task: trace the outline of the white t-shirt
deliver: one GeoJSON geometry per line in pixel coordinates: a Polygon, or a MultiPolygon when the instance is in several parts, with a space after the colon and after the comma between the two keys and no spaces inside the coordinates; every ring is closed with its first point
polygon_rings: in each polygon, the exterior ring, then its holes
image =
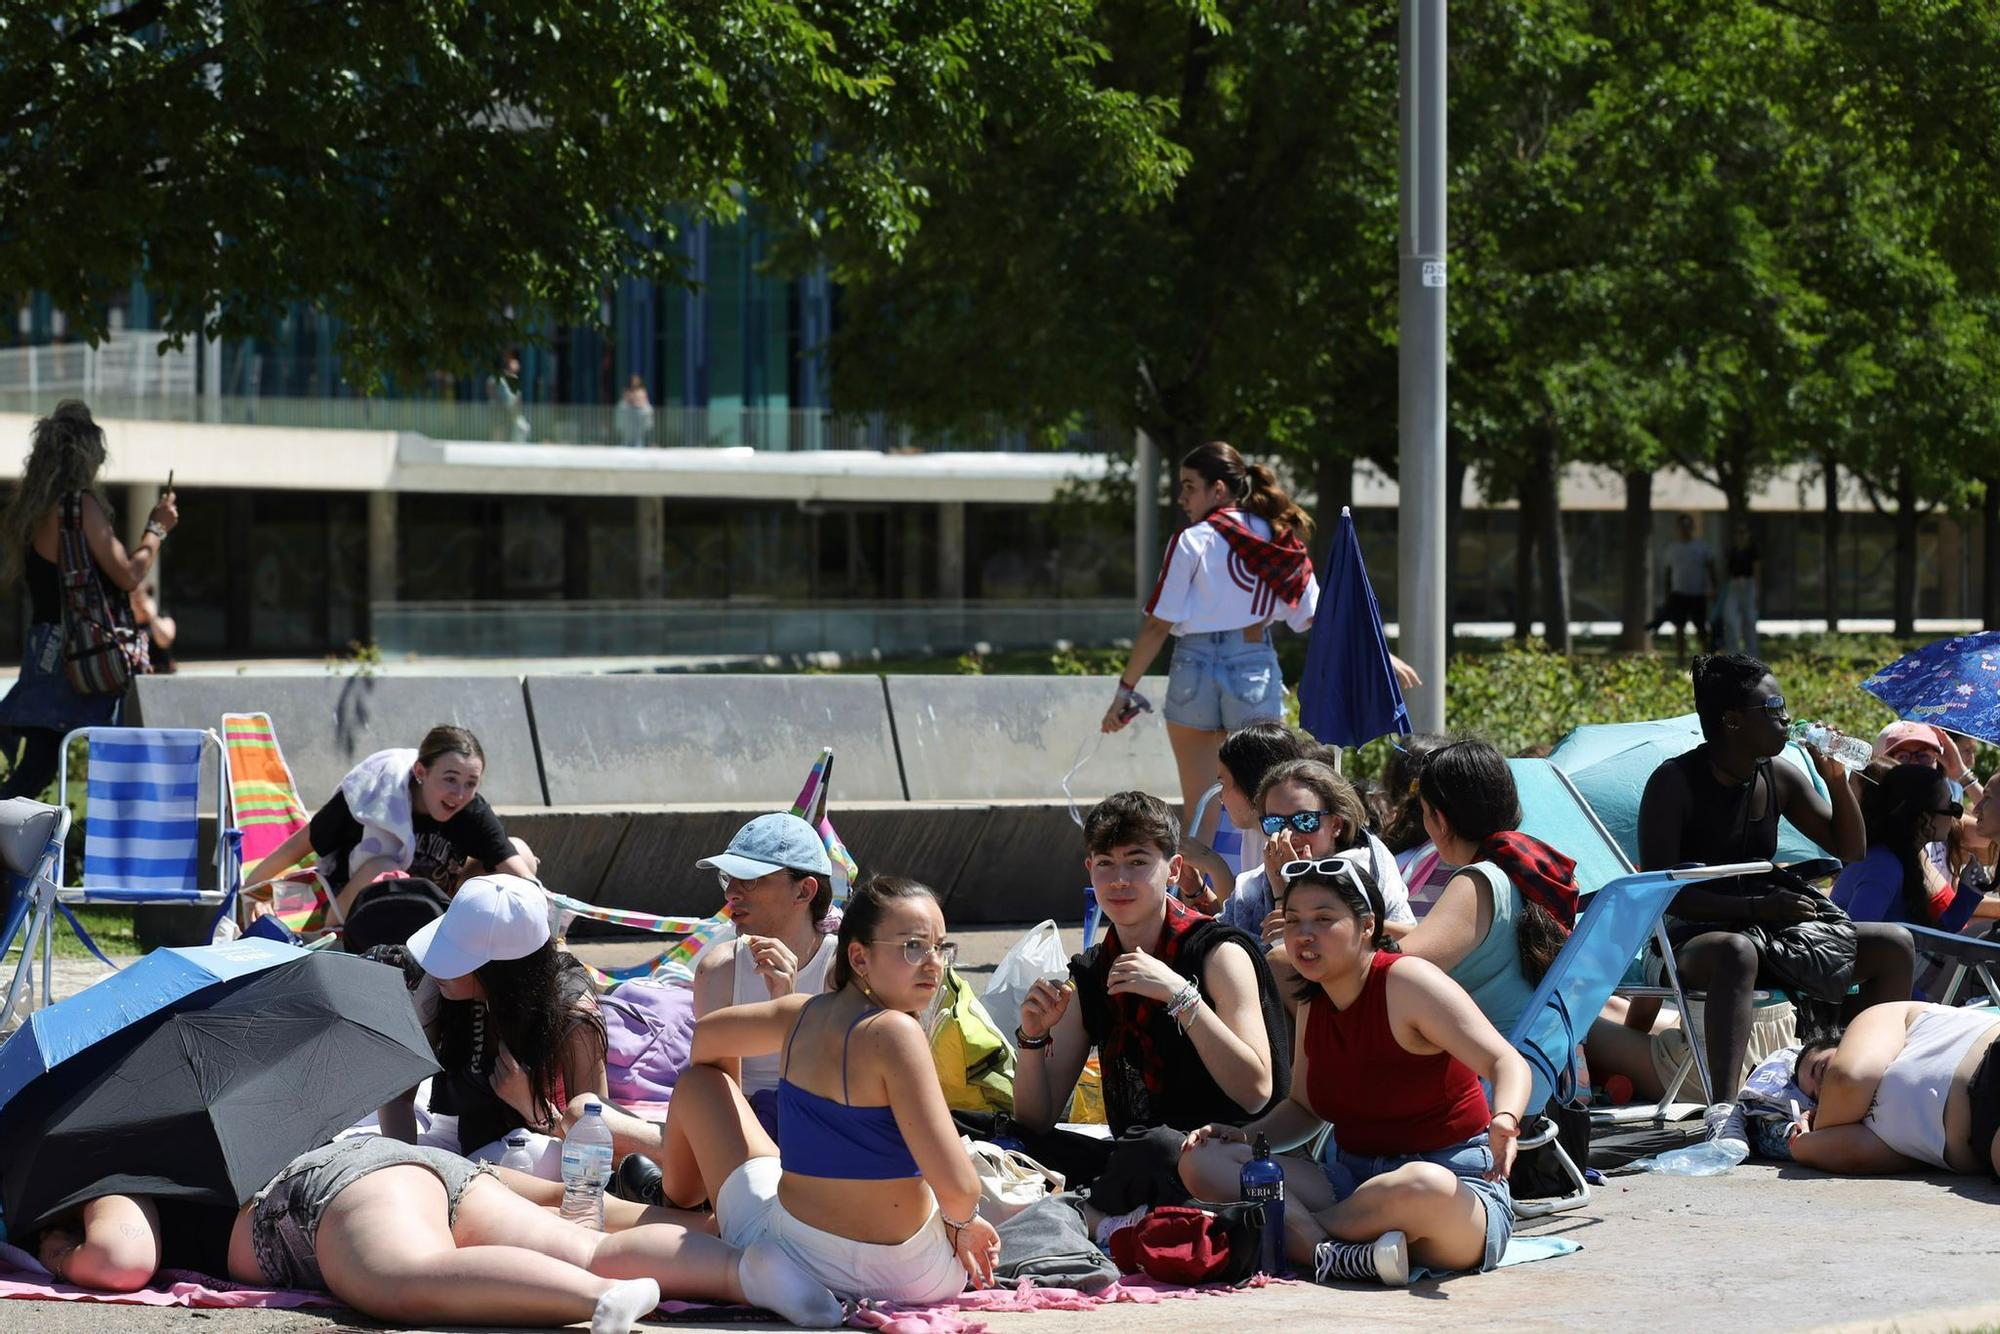
{"type": "MultiPolygon", "coordinates": [[[[1273,589],[1246,570],[1220,531],[1205,521],[1180,530],[1169,544],[1155,588],[1144,610],[1149,614],[1172,623],[1173,635],[1232,631],[1281,619],[1298,632],[1308,627],[1316,610],[1319,591],[1316,575],[1309,575],[1307,586],[1296,605],[1282,605],[1273,589]]],[[[1239,509],[1240,519],[1261,538],[1271,538],[1271,525],[1262,517],[1239,509]]]]}
{"type": "MultiPolygon", "coordinates": [[[[1371,831],[1366,836],[1368,846],[1344,851],[1335,855],[1354,862],[1371,873],[1382,892],[1387,921],[1402,924],[1415,923],[1416,917],[1411,906],[1406,884],[1394,857],[1371,831]]],[[[1262,922],[1276,906],[1268,875],[1261,865],[1239,875],[1234,892],[1218,914],[1221,919],[1260,938],[1262,922]]]]}
{"type": "MultiPolygon", "coordinates": [[[[770,1001],[770,989],[758,973],[752,953],[739,945],[733,962],[732,1005],[770,1001]]],[[[821,938],[820,946],[811,959],[804,962],[794,975],[794,994],[818,995],[825,990],[826,977],[837,951],[836,936],[829,934],[821,938]]],[[[739,1085],[745,1094],[776,1088],[780,1079],[781,1053],[740,1058],[739,1085]]]]}
{"type": "Polygon", "coordinates": [[[1714,559],[1713,551],[1708,544],[1698,539],[1675,542],[1668,547],[1666,557],[1670,572],[1670,590],[1677,594],[1707,594],[1709,586],[1709,571],[1714,559]]]}

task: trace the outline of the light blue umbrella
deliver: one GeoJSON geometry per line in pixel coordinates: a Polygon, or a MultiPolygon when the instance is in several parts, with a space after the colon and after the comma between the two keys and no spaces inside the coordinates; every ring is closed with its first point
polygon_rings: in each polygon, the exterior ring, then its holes
{"type": "Polygon", "coordinates": [[[1574,877],[1580,894],[1591,894],[1613,880],[1632,873],[1632,864],[1582,795],[1561,769],[1548,759],[1514,758],[1508,760],[1522,809],[1520,831],[1542,841],[1576,862],[1574,877]]]}
{"type": "Polygon", "coordinates": [[[227,944],[186,948],[158,949],[78,993],[34,1013],[0,1048],[0,1108],[29,1082],[101,1040],[197,991],[302,958],[308,953],[296,946],[260,937],[246,937],[227,944]]]}
{"type": "MultiPolygon", "coordinates": [[[[1673,718],[1626,723],[1584,725],[1573,730],[1550,754],[1549,759],[1567,774],[1632,864],[1638,863],[1638,814],[1645,786],[1660,764],[1702,743],[1698,715],[1689,714],[1673,718]]],[[[1831,856],[1786,820],[1780,820],[1776,861],[1785,862],[1807,861],[1831,856]]],[[[1823,797],[1827,790],[1802,746],[1788,742],[1780,760],[1798,769],[1823,797]]]]}

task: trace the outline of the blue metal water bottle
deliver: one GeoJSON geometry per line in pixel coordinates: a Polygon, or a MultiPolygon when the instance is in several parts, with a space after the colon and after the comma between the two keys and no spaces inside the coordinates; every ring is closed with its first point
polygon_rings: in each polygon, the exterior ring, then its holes
{"type": "Polygon", "coordinates": [[[1284,1212],[1285,1208],[1284,1169],[1271,1156],[1266,1137],[1260,1134],[1255,1137],[1252,1159],[1243,1166],[1240,1176],[1240,1190],[1243,1201],[1263,1204],[1264,1224],[1257,1271],[1276,1278],[1286,1273],[1284,1212]]]}

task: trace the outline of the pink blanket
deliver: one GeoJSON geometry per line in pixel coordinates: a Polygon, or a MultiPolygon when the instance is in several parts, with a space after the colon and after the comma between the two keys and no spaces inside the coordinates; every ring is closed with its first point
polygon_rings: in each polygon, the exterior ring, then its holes
{"type": "Polygon", "coordinates": [[[0,1299],[44,1300],[198,1308],[292,1308],[341,1305],[323,1292],[270,1290],[238,1285],[207,1276],[182,1271],[164,1270],[155,1279],[160,1285],[125,1294],[109,1294],[59,1283],[22,1251],[0,1244],[0,1299]]]}

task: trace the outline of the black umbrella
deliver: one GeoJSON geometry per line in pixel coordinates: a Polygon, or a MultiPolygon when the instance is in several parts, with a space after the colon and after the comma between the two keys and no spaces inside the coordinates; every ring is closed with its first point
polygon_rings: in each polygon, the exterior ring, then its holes
{"type": "Polygon", "coordinates": [[[239,1207],[297,1155],[319,1146],[389,1099],[412,1088],[438,1070],[399,971],[349,954],[311,952],[286,963],[180,997],[38,1075],[0,1108],[0,1200],[11,1233],[24,1234],[68,1207],[104,1194],[146,1194],[239,1207]]]}

